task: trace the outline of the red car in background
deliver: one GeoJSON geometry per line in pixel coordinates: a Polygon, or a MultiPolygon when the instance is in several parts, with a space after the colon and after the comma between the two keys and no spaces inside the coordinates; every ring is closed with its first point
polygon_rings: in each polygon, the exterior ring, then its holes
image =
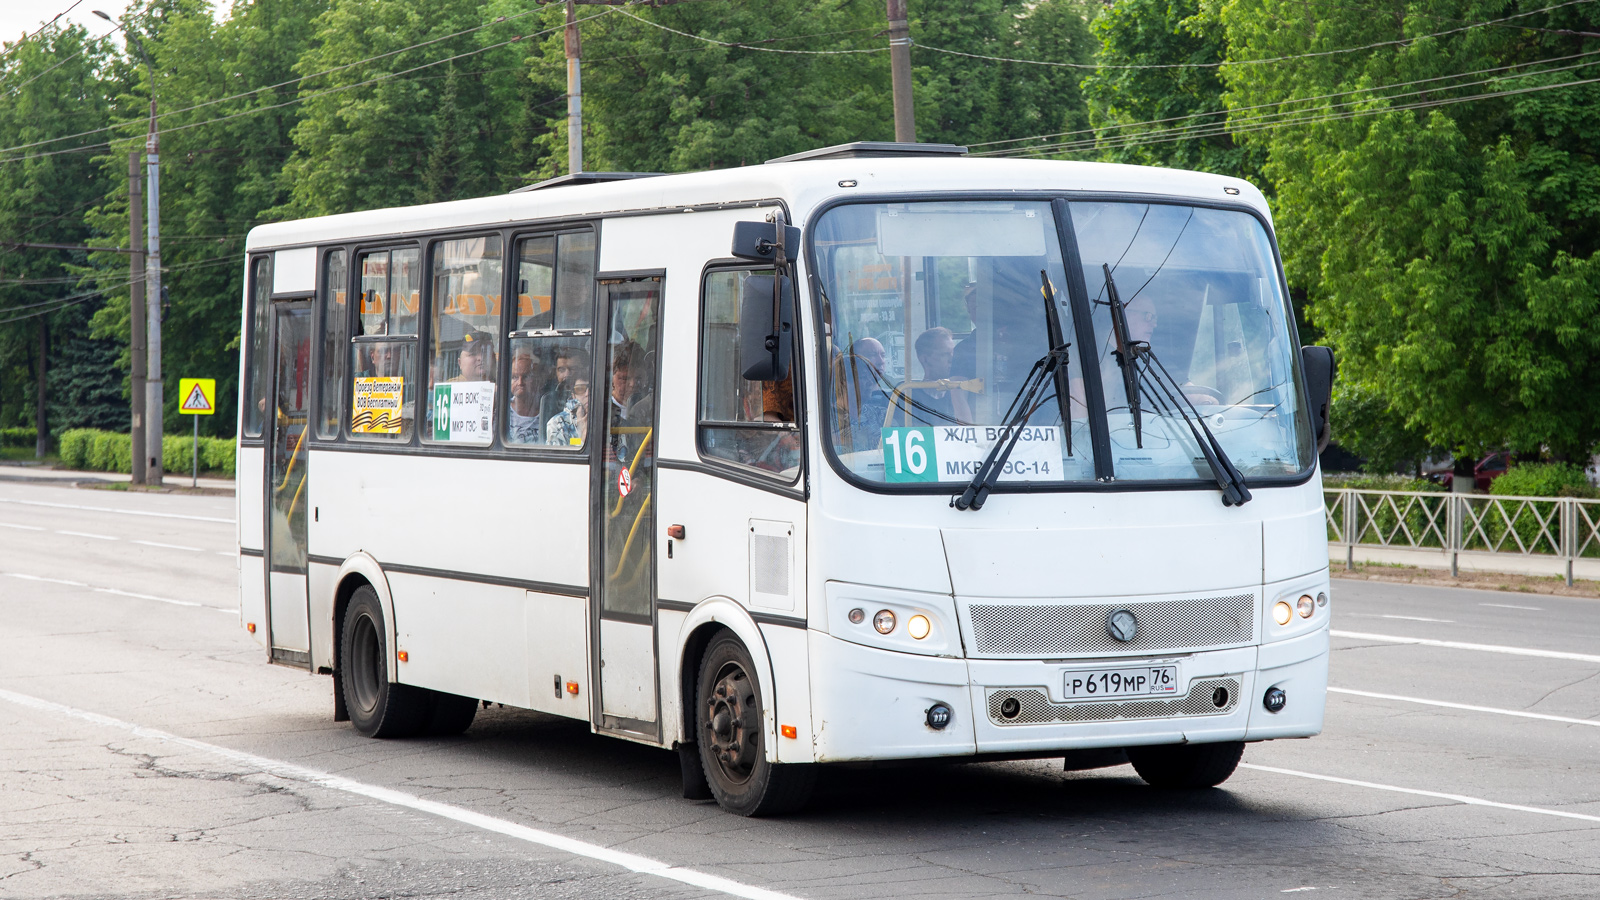
{"type": "MultiPolygon", "coordinates": [[[[1505,473],[1509,468],[1510,454],[1506,451],[1498,451],[1484,456],[1474,465],[1473,488],[1478,491],[1488,492],[1494,479],[1505,473]]],[[[1448,489],[1453,489],[1454,472],[1446,470],[1438,475],[1439,482],[1448,489]]]]}

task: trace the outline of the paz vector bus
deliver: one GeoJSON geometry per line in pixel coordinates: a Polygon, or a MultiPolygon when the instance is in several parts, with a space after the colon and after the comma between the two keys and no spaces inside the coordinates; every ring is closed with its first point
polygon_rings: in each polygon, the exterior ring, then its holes
{"type": "Polygon", "coordinates": [[[686,174],[579,173],[493,197],[261,225],[248,236],[238,460],[241,621],[272,662],[332,676],[335,716],[372,738],[461,733],[489,701],[585,721],[594,732],[679,751],[685,793],[750,816],[802,805],[822,764],[931,758],[1065,758],[1068,769],[1128,762],[1153,786],[1208,787],[1230,776],[1247,742],[1313,736],[1322,729],[1329,644],[1328,560],[1317,453],[1327,437],[1332,353],[1299,345],[1268,209],[1259,190],[1234,178],[1164,169],[1057,161],[978,159],[951,145],[855,143],[733,169],[686,174]]]}

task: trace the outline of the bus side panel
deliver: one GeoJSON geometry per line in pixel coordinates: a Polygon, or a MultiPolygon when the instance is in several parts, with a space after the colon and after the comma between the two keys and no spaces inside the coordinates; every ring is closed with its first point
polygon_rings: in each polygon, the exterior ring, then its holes
{"type": "Polygon", "coordinates": [[[589,630],[590,624],[588,598],[555,595],[528,591],[525,596],[525,624],[528,661],[527,692],[530,699],[526,705],[533,709],[586,721],[590,720],[589,683],[589,630]],[[576,687],[576,691],[568,690],[569,685],[576,687]]]}
{"type": "Polygon", "coordinates": [[[526,593],[548,583],[580,597],[588,592],[588,467],[582,464],[546,463],[523,459],[475,459],[419,456],[390,452],[338,452],[319,455],[317,516],[311,526],[310,542],[314,555],[344,559],[362,550],[384,567],[392,597],[397,651],[406,650],[409,661],[398,666],[398,681],[522,707],[530,704],[527,632],[544,626],[538,619],[545,607],[530,607],[526,593]]]}
{"type": "Polygon", "coordinates": [[[398,665],[398,681],[445,692],[522,707],[530,706],[526,628],[527,592],[511,587],[470,583],[457,580],[388,572],[388,578],[394,598],[396,625],[395,652],[406,652],[406,660],[398,665]]]}
{"type": "Polygon", "coordinates": [[[261,446],[240,446],[236,452],[236,530],[241,551],[255,551],[253,555],[241,552],[239,562],[239,595],[241,626],[257,625],[251,637],[264,648],[266,638],[265,579],[263,550],[264,546],[263,471],[265,452],[261,446]]]}

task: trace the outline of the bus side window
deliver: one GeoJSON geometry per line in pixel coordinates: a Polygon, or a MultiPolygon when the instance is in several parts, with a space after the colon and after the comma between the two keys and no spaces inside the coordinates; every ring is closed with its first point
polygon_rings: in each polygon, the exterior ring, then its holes
{"type": "Polygon", "coordinates": [[[508,340],[509,382],[505,392],[503,439],[506,444],[577,451],[583,447],[588,430],[591,337],[596,245],[592,230],[524,238],[517,242],[515,296],[511,297],[513,330],[508,340]]]}
{"type": "Polygon", "coordinates": [[[349,321],[347,257],[345,250],[333,250],[325,256],[320,302],[322,322],[322,385],[320,393],[320,414],[317,421],[317,436],[322,439],[337,439],[340,426],[349,321]]]}
{"type": "Polygon", "coordinates": [[[498,332],[501,326],[503,260],[501,236],[492,235],[439,241],[433,244],[432,287],[429,296],[431,330],[424,440],[487,445],[492,439],[496,388],[498,380],[498,332]]]}
{"type": "Polygon", "coordinates": [[[792,482],[799,472],[801,445],[793,386],[793,365],[787,377],[777,381],[749,381],[741,377],[745,367],[739,358],[738,321],[740,295],[745,277],[766,272],[730,269],[708,272],[703,284],[702,303],[700,394],[698,439],[701,455],[774,474],[792,482]]]}
{"type": "Polygon", "coordinates": [[[272,256],[264,256],[254,259],[252,267],[250,330],[247,362],[243,436],[248,437],[261,437],[263,429],[266,397],[265,388],[267,329],[272,281],[272,256]]]}
{"type": "Polygon", "coordinates": [[[351,337],[352,396],[347,420],[351,437],[408,441],[414,416],[416,345],[416,326],[421,284],[421,254],[414,248],[367,252],[358,259],[361,292],[357,300],[356,334],[351,337]]]}

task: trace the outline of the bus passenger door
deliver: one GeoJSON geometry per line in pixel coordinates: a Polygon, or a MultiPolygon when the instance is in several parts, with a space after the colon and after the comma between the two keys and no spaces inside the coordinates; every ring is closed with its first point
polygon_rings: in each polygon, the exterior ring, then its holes
{"type": "Polygon", "coordinates": [[[272,378],[267,395],[273,405],[267,418],[266,548],[267,570],[267,641],[271,661],[300,666],[310,666],[308,622],[307,559],[307,450],[305,445],[309,429],[311,318],[310,303],[273,303],[272,332],[272,378]]]}
{"type": "Polygon", "coordinates": [[[597,459],[592,460],[593,541],[592,589],[599,602],[593,604],[594,684],[598,686],[596,729],[655,738],[660,735],[654,609],[656,569],[655,546],[655,477],[659,327],[662,275],[599,278],[599,296],[604,327],[594,332],[608,336],[590,415],[600,440],[590,442],[597,459]]]}

